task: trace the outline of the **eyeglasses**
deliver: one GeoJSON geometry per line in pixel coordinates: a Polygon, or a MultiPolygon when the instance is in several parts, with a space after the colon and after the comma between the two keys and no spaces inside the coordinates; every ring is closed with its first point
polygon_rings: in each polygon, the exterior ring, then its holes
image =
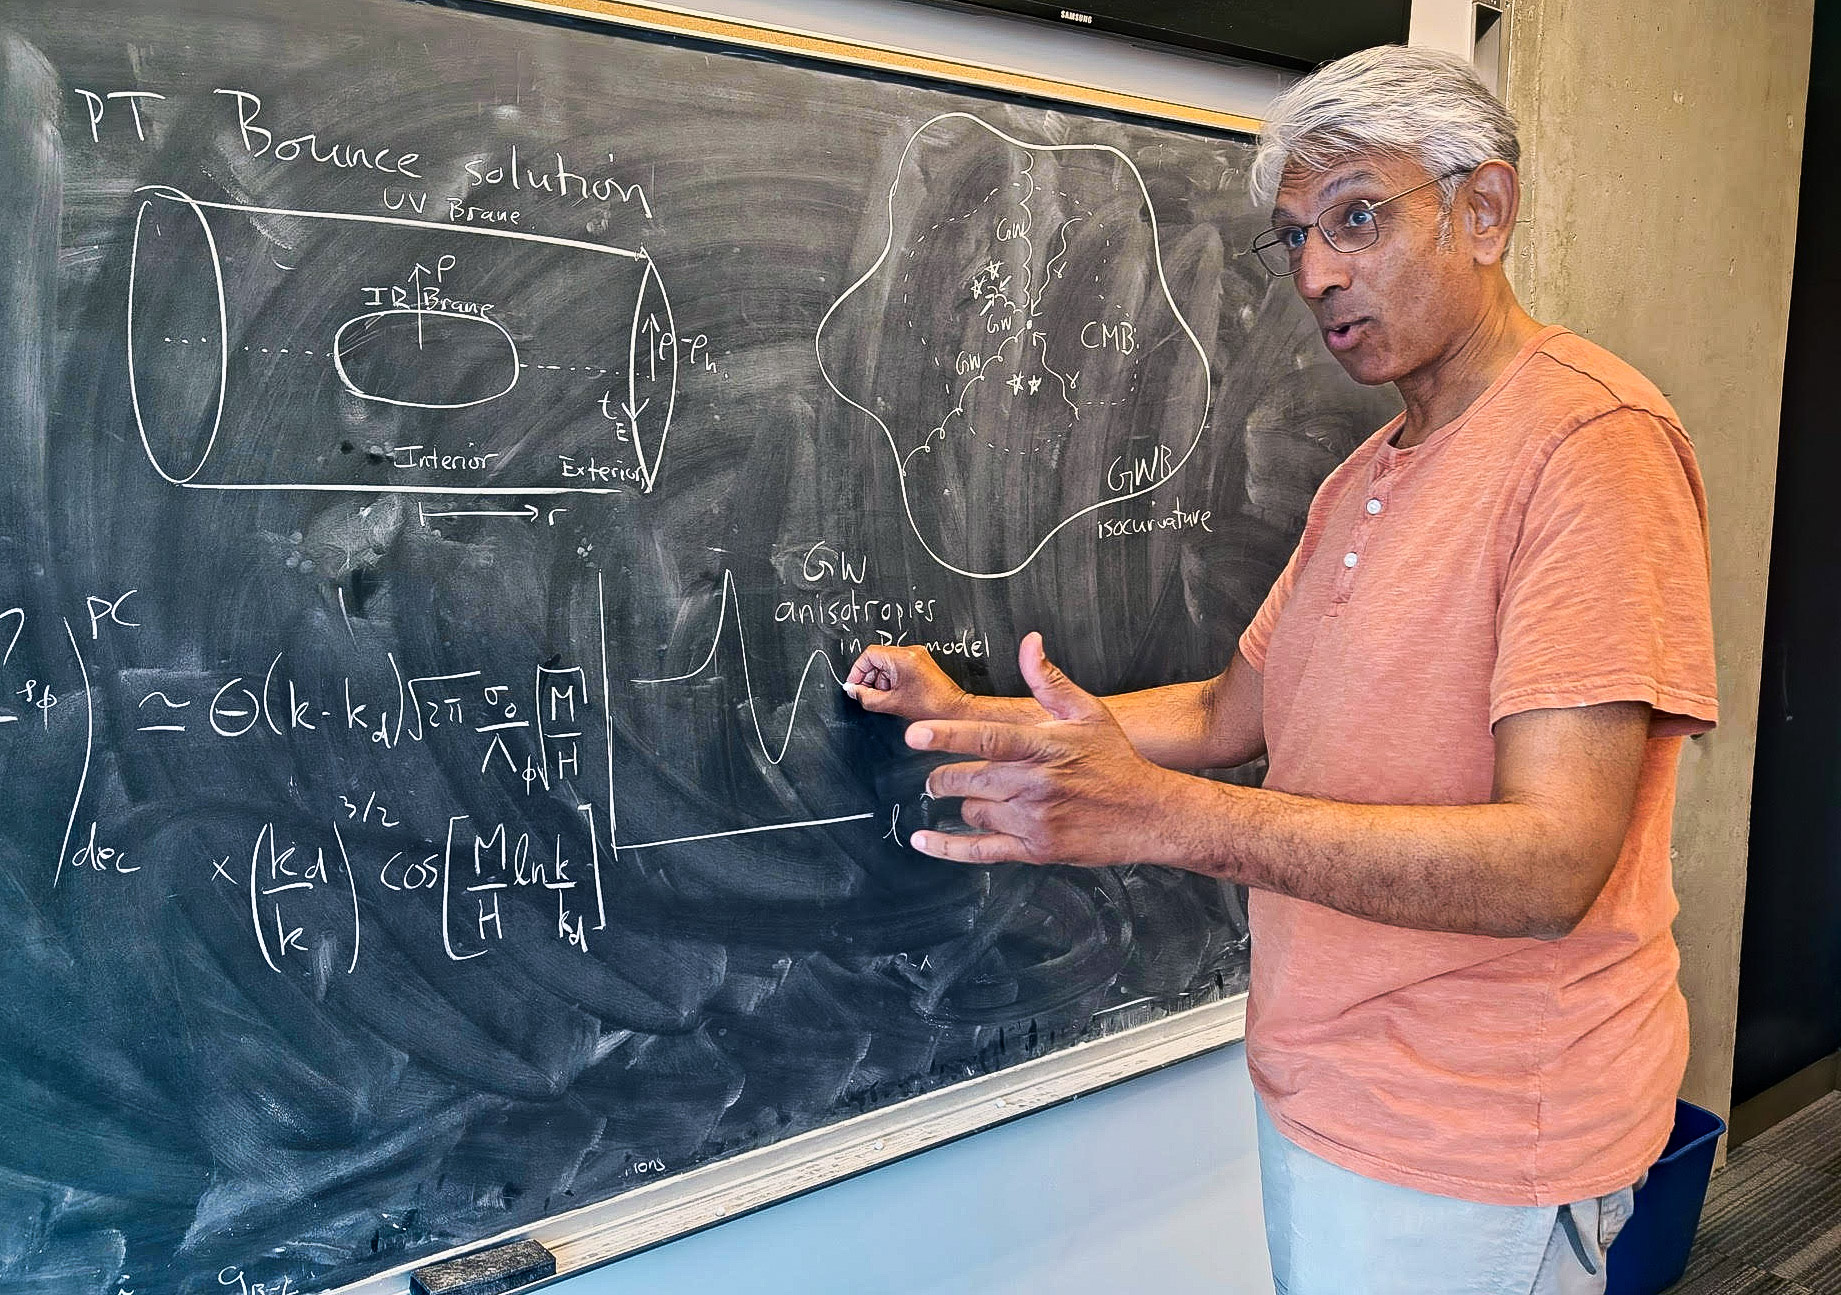
{"type": "Polygon", "coordinates": [[[1335,204],[1323,210],[1316,219],[1306,225],[1280,225],[1261,234],[1248,249],[1273,277],[1290,277],[1298,272],[1310,228],[1316,228],[1331,248],[1345,254],[1358,252],[1374,245],[1380,237],[1381,225],[1377,212],[1387,205],[1445,180],[1474,171],[1478,167],[1466,167],[1443,174],[1378,202],[1357,199],[1335,204]]]}

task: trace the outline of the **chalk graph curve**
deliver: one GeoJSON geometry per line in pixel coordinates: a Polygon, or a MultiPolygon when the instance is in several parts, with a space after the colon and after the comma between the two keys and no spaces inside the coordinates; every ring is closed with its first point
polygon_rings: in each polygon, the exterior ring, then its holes
{"type": "Polygon", "coordinates": [[[1202,440],[1212,407],[1212,369],[1208,353],[1181,311],[1168,284],[1163,261],[1160,230],[1155,208],[1142,174],[1129,156],[1115,147],[1103,144],[1034,144],[1018,139],[970,112],[954,111],[936,115],[912,132],[897,162],[886,205],[887,231],[884,246],[872,264],[830,305],[816,329],[814,348],[822,377],[837,397],[873,421],[887,439],[896,464],[904,511],[911,529],[929,557],[946,570],[971,579],[1006,579],[1026,569],[1059,532],[1083,516],[1159,489],[1180,472],[1202,440]],[[908,467],[893,432],[878,414],[843,391],[825,363],[823,351],[825,328],[847,300],[880,272],[894,250],[896,198],[904,168],[923,134],[949,119],[973,123],[1009,145],[1033,153],[1095,152],[1110,155],[1126,165],[1137,185],[1149,220],[1152,252],[1159,286],[1169,310],[1201,360],[1203,379],[1203,411],[1193,437],[1163,475],[1134,490],[1117,493],[1080,508],[1052,526],[1020,561],[1005,570],[977,571],[958,565],[932,548],[914,516],[908,489],[908,467]]]}
{"type": "Polygon", "coordinates": [[[786,729],[777,754],[770,750],[767,736],[759,718],[757,698],[753,683],[746,637],[732,571],[724,570],[722,579],[715,633],[708,652],[700,664],[688,672],[664,677],[635,678],[630,681],[638,686],[689,682],[715,663],[733,603],[735,629],[739,645],[746,702],[757,744],[770,765],[778,766],[783,762],[789,749],[806,685],[814,664],[822,663],[839,689],[846,690],[846,681],[839,675],[826,649],[815,649],[810,653],[801,672],[789,710],[786,729]]]}

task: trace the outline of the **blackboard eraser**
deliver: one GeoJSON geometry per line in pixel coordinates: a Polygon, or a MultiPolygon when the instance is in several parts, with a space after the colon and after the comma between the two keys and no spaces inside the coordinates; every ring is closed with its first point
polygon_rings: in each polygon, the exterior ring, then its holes
{"type": "Polygon", "coordinates": [[[422,1267],[411,1272],[410,1295],[499,1295],[556,1274],[555,1256],[538,1241],[526,1239],[422,1267]]]}

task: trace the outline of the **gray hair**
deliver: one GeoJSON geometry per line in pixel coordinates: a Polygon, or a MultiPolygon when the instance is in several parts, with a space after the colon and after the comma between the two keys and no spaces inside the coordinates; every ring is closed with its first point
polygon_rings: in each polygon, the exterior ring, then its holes
{"type": "MultiPolygon", "coordinates": [[[[1436,50],[1390,45],[1362,50],[1321,67],[1286,89],[1271,104],[1251,169],[1250,186],[1256,203],[1263,206],[1272,199],[1288,166],[1321,172],[1360,154],[1389,154],[1413,159],[1434,177],[1466,172],[1493,158],[1519,166],[1520,152],[1515,119],[1481,83],[1470,63],[1456,55],[1436,50]]],[[[1462,179],[1461,173],[1442,182],[1440,191],[1448,205],[1462,179]]]]}

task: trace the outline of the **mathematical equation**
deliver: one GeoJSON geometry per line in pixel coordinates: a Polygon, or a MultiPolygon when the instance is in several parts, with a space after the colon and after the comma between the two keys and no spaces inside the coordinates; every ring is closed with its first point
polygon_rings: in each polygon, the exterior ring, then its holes
{"type": "Polygon", "coordinates": [[[99,678],[94,654],[135,636],[140,590],[88,596],[83,619],[56,618],[69,655],[68,671],[20,670],[30,617],[23,606],[0,611],[0,733],[12,728],[12,751],[29,741],[83,740],[83,756],[50,882],[54,889],[81,876],[133,876],[145,866],[133,843],[116,838],[92,805],[99,733],[134,733],[151,742],[233,744],[312,734],[389,750],[443,740],[445,756],[459,733],[479,774],[528,797],[555,792],[571,805],[584,831],[538,841],[532,833],[449,814],[439,850],[360,847],[348,833],[368,828],[367,841],[405,828],[402,814],[383,790],[341,794],[319,830],[308,835],[289,822],[265,821],[251,839],[209,861],[215,881],[246,891],[252,938],[265,964],[278,972],[292,959],[325,959],[334,943],[346,972],[356,971],[362,942],[361,890],[379,899],[428,891],[439,893],[443,950],[457,962],[479,957],[507,935],[502,899],[507,891],[554,897],[554,935],[586,953],[590,930],[605,929],[607,897],[600,868],[612,812],[574,789],[585,772],[584,740],[596,740],[607,760],[606,696],[593,697],[585,667],[541,662],[523,682],[494,681],[481,668],[406,677],[391,650],[382,654],[395,683],[394,694],[372,699],[349,674],[338,677],[334,698],[311,695],[288,669],[288,653],[276,653],[259,675],[123,669],[99,678]],[[577,887],[592,888],[592,902],[577,902],[577,887]],[[574,842],[585,835],[586,857],[577,857],[574,842]],[[598,734],[585,731],[592,715],[598,734]]]}

